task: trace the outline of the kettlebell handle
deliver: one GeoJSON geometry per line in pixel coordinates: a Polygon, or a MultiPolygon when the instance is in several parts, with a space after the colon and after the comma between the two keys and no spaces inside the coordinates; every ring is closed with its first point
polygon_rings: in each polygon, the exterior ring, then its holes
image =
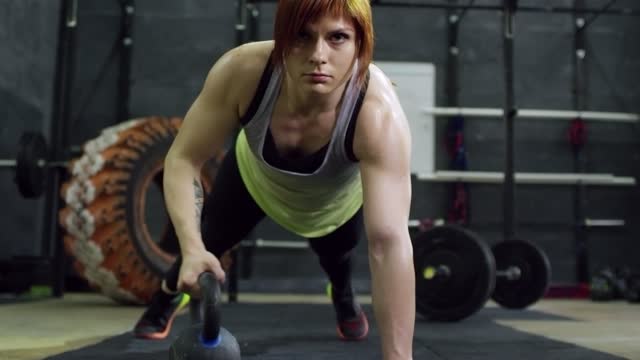
{"type": "Polygon", "coordinates": [[[202,295],[203,319],[202,340],[206,342],[211,342],[217,340],[220,332],[220,313],[218,309],[221,293],[220,285],[212,272],[202,272],[199,276],[198,280],[202,295]]]}

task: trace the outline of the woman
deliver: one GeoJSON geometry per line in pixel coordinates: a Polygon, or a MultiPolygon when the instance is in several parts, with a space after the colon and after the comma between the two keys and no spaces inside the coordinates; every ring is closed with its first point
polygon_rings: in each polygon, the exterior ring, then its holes
{"type": "Polygon", "coordinates": [[[364,228],[368,243],[374,313],[380,330],[384,359],[411,359],[415,312],[415,284],[412,248],[407,225],[411,198],[410,169],[411,137],[406,119],[390,81],[371,61],[373,50],[373,32],[369,0],[279,0],[273,40],[242,45],[224,54],[210,70],[202,90],[189,110],[165,161],[164,184],[166,205],[180,243],[181,255],[167,275],[162,287],[136,326],[134,333],[139,337],[160,338],[166,336],[179,305],[179,291],[198,294],[197,276],[204,271],[212,271],[221,282],[225,276],[219,257],[240,241],[266,216],[294,233],[307,238],[332,284],[332,299],[336,312],[338,335],[344,340],[362,340],[368,335],[368,320],[355,299],[351,283],[352,253],[364,228]],[[239,125],[240,131],[219,172],[214,189],[205,202],[199,176],[202,164],[220,150],[239,125]]]}

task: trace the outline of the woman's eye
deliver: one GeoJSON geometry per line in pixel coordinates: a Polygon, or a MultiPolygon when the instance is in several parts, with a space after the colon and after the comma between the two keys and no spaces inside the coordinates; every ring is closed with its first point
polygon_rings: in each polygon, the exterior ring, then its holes
{"type": "Polygon", "coordinates": [[[342,33],[338,33],[331,36],[331,40],[335,42],[342,42],[349,39],[349,36],[346,34],[342,33]]]}

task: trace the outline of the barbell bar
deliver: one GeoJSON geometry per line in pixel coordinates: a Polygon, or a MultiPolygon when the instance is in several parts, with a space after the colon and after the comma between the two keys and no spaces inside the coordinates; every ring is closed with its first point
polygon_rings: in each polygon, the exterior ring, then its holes
{"type": "MultiPolygon", "coordinates": [[[[431,280],[439,278],[446,279],[452,275],[452,271],[450,267],[444,264],[438,264],[440,265],[428,267],[423,270],[423,278],[431,280]]],[[[496,270],[495,276],[499,278],[503,278],[509,281],[512,281],[520,279],[522,275],[522,270],[517,266],[510,266],[504,270],[496,270]]]]}
{"type": "MultiPolygon", "coordinates": [[[[39,159],[36,163],[37,166],[43,168],[60,167],[64,167],[68,166],[69,162],[67,161],[48,161],[43,159],[39,159]]],[[[16,168],[18,163],[16,159],[0,159],[0,167],[8,168],[16,168]]]]}
{"type": "Polygon", "coordinates": [[[504,270],[497,270],[496,273],[496,277],[501,278],[503,278],[509,281],[517,280],[521,278],[522,274],[520,267],[515,266],[511,266],[504,270]]]}

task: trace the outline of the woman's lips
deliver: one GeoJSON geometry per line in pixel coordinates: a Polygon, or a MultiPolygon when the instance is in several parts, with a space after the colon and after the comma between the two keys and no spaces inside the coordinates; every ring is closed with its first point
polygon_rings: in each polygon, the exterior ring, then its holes
{"type": "Polygon", "coordinates": [[[316,83],[323,83],[329,81],[330,77],[329,75],[321,73],[310,73],[308,74],[305,75],[313,82],[316,83]]]}

